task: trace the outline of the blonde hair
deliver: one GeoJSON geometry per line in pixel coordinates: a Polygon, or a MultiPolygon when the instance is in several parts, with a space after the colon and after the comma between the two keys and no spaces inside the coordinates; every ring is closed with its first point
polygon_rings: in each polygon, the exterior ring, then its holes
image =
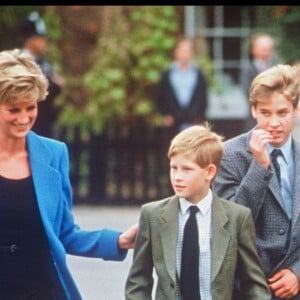
{"type": "Polygon", "coordinates": [[[174,156],[178,154],[182,155],[186,157],[196,163],[202,168],[206,167],[210,164],[214,164],[218,169],[224,152],[223,143],[223,136],[219,135],[211,130],[211,126],[207,121],[202,125],[194,125],[185,129],[178,134],[172,139],[168,152],[168,158],[170,159],[174,156]]]}
{"type": "Polygon", "coordinates": [[[275,92],[284,95],[288,100],[292,102],[294,108],[298,106],[300,93],[299,86],[299,78],[297,74],[297,67],[289,65],[278,64],[258,74],[253,80],[250,86],[249,93],[249,97],[251,105],[256,106],[257,103],[272,95],[275,92]]]}
{"type": "Polygon", "coordinates": [[[32,100],[40,101],[45,100],[48,93],[48,89],[49,83],[38,64],[36,63],[31,55],[22,53],[19,49],[15,49],[11,50],[0,52],[0,104],[13,104],[26,101],[34,101],[32,100]]]}

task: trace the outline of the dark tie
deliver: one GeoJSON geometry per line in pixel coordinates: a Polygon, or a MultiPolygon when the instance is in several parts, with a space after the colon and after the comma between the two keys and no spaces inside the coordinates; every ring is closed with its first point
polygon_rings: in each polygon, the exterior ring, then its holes
{"type": "Polygon", "coordinates": [[[186,223],[184,230],[182,249],[181,265],[180,286],[181,291],[183,300],[200,300],[199,277],[199,249],[198,232],[198,228],[196,218],[196,214],[199,210],[197,206],[190,206],[190,215],[186,223]]]}
{"type": "Polygon", "coordinates": [[[281,154],[281,150],[279,149],[273,149],[273,151],[271,153],[271,159],[274,166],[275,170],[278,180],[279,184],[281,183],[280,168],[280,166],[277,159],[281,154]]]}

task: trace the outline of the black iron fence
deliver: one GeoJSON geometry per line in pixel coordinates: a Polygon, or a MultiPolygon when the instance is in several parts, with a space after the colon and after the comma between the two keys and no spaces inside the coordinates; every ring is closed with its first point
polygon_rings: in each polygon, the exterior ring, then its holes
{"type": "MultiPolygon", "coordinates": [[[[169,179],[169,162],[167,158],[167,151],[172,137],[177,133],[173,130],[165,128],[150,127],[146,124],[142,123],[141,124],[130,126],[112,126],[108,128],[100,135],[94,135],[90,136],[86,139],[80,139],[77,131],[74,131],[72,139],[67,137],[66,132],[60,135],[60,139],[66,141],[69,147],[71,168],[70,172],[71,182],[73,187],[74,203],[105,204],[111,204],[126,205],[143,203],[165,197],[173,193],[169,179]]],[[[215,131],[224,135],[226,139],[243,132],[243,120],[220,120],[211,122],[215,131]]]]}

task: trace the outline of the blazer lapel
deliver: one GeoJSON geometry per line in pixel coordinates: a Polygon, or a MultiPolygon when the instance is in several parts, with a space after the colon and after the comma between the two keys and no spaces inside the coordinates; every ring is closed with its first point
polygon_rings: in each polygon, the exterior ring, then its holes
{"type": "Polygon", "coordinates": [[[39,137],[34,133],[30,132],[27,138],[27,142],[29,154],[30,165],[37,199],[38,204],[42,218],[45,222],[49,222],[49,220],[52,225],[54,223],[58,204],[58,202],[54,200],[59,198],[56,196],[62,193],[58,190],[60,186],[59,178],[57,173],[55,169],[50,166],[50,160],[53,155],[45,145],[41,141],[39,137]]]}
{"type": "Polygon", "coordinates": [[[294,150],[294,181],[293,188],[294,186],[293,199],[293,215],[292,217],[293,225],[300,216],[300,204],[299,200],[300,190],[300,171],[299,173],[300,167],[300,160],[299,162],[300,154],[300,143],[294,140],[293,142],[294,150]]]}
{"type": "Polygon", "coordinates": [[[212,247],[211,252],[212,250],[212,255],[211,259],[212,263],[211,276],[213,282],[217,275],[222,265],[226,255],[229,242],[232,234],[225,229],[225,225],[228,221],[228,218],[226,214],[217,197],[214,194],[213,198],[212,209],[212,247]]]}
{"type": "MultiPolygon", "coordinates": [[[[284,201],[281,194],[280,186],[279,186],[277,181],[276,176],[272,176],[271,180],[270,178],[269,188],[273,194],[275,198],[276,199],[283,210],[286,211],[284,201]]],[[[273,166],[272,167],[274,173],[275,175],[275,170],[273,166]]]]}
{"type": "Polygon", "coordinates": [[[179,199],[175,196],[171,198],[169,202],[162,211],[161,214],[162,225],[161,232],[161,240],[166,267],[168,271],[171,278],[176,282],[176,253],[177,245],[178,225],[178,221],[179,199]]]}

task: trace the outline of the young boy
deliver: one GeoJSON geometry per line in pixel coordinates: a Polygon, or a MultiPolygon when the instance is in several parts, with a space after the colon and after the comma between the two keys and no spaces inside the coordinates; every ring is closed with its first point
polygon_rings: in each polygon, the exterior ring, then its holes
{"type": "Polygon", "coordinates": [[[154,299],[175,300],[183,299],[196,300],[200,299],[209,300],[229,300],[233,298],[235,273],[240,280],[240,284],[244,292],[243,300],[271,299],[271,297],[256,249],[255,232],[251,211],[246,207],[221,199],[211,192],[211,184],[215,177],[223,154],[223,146],[222,137],[211,131],[209,124],[192,126],[182,131],[172,140],[168,153],[168,157],[170,161],[170,178],[175,195],[162,200],[144,204],[141,209],[138,232],[132,265],[126,282],[125,295],[127,300],[136,300],[151,299],[154,284],[153,269],[157,275],[157,285],[154,299]],[[182,294],[181,269],[181,263],[184,229],[185,224],[189,216],[189,206],[196,206],[200,209],[196,214],[200,250],[198,268],[199,295],[187,298],[182,294]]]}
{"type": "Polygon", "coordinates": [[[256,241],[258,252],[261,258],[264,272],[274,299],[287,299],[300,300],[300,171],[300,144],[292,133],[299,111],[300,85],[297,67],[279,64],[272,67],[258,74],[251,83],[249,94],[252,115],[256,122],[256,126],[247,132],[228,140],[224,144],[224,153],[219,170],[212,187],[214,192],[228,200],[250,208],[255,222],[256,232],[256,241]],[[279,153],[279,157],[274,157],[274,150],[279,153]]]}

